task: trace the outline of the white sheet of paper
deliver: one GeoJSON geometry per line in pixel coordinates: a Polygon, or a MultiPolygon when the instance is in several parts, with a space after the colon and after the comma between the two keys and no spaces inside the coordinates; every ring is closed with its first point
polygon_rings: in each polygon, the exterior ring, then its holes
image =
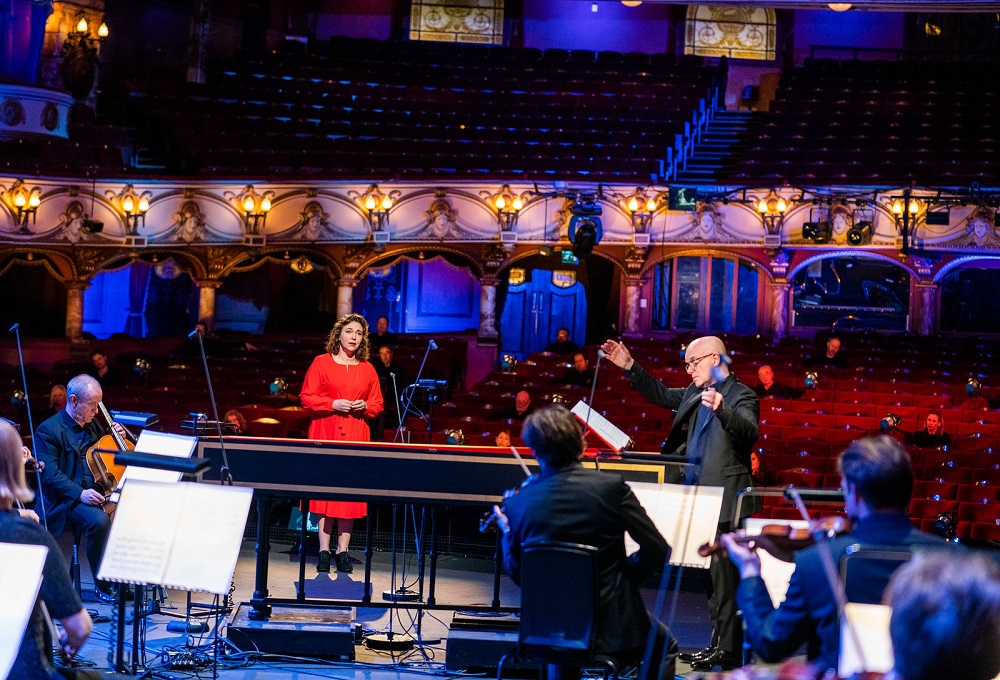
{"type": "Polygon", "coordinates": [[[595,410],[591,410],[589,406],[581,400],[570,411],[597,436],[619,454],[628,445],[631,439],[628,435],[595,410]]]}
{"type": "Polygon", "coordinates": [[[252,488],[219,486],[195,483],[166,483],[141,480],[131,480],[124,486],[98,578],[111,581],[141,584],[156,584],[185,590],[210,592],[221,595],[228,591],[238,555],[253,493],[252,488]]]}
{"type": "Polygon", "coordinates": [[[164,585],[222,595],[228,592],[235,568],[252,499],[253,489],[244,487],[213,486],[189,483],[187,498],[180,517],[179,526],[170,561],[163,580],[164,585]]]}
{"type": "Polygon", "coordinates": [[[45,560],[48,550],[45,546],[0,543],[0,603],[4,603],[0,608],[0,678],[7,678],[15,660],[40,587],[45,560]]]}
{"type": "Polygon", "coordinates": [[[891,610],[889,606],[853,603],[847,603],[845,609],[845,621],[841,621],[841,642],[838,668],[840,677],[850,677],[857,673],[866,671],[870,672],[885,673],[892,669],[894,665],[893,651],[889,633],[891,610]],[[861,661],[854,638],[847,628],[847,621],[853,627],[862,650],[865,664],[861,661]]]}
{"type": "MultiPolygon", "coordinates": [[[[794,563],[788,563],[777,559],[764,550],[757,550],[761,563],[761,576],[764,581],[772,601],[773,606],[777,608],[785,598],[791,577],[795,569],[794,563]]],[[[745,528],[747,533],[751,535],[759,535],[763,525],[788,525],[794,528],[808,528],[807,523],[803,520],[762,519],[750,517],[745,520],[745,528]]]]}
{"type": "MultiPolygon", "coordinates": [[[[140,435],[135,448],[135,452],[189,458],[193,455],[197,442],[197,438],[183,435],[144,430],[140,435]]],[[[175,483],[181,480],[182,473],[136,466],[127,466],[122,476],[119,485],[120,489],[123,482],[127,480],[137,479],[167,483],[175,483]]]]}
{"type": "Polygon", "coordinates": [[[181,485],[132,479],[127,482],[122,489],[98,578],[109,581],[145,584],[160,584],[171,550],[186,492],[181,485]]]}
{"type": "MultiPolygon", "coordinates": [[[[694,486],[643,482],[628,482],[641,504],[671,548],[670,564],[701,568],[708,568],[712,558],[698,555],[698,548],[702,545],[714,541],[720,516],[723,497],[723,487],[694,486]]],[[[638,545],[626,534],[626,552],[631,553],[638,549],[638,545]]]]}

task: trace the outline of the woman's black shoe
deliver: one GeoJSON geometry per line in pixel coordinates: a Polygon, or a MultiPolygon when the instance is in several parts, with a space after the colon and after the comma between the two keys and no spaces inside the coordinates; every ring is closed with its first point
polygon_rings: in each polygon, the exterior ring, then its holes
{"type": "Polygon", "coordinates": [[[336,555],[336,563],[338,572],[350,573],[353,572],[353,567],[351,564],[348,552],[345,551],[336,555]]]}
{"type": "Polygon", "coordinates": [[[318,556],[317,567],[317,571],[321,573],[329,573],[331,566],[331,552],[328,550],[321,550],[318,556]]]}

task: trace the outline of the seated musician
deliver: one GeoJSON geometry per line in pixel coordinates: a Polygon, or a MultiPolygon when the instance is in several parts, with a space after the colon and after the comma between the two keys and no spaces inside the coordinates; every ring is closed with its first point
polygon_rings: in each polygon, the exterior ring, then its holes
{"type": "MultiPolygon", "coordinates": [[[[584,469],[580,462],[585,445],[579,423],[564,406],[556,404],[536,411],[525,420],[522,436],[535,455],[542,470],[505,502],[504,511],[494,507],[503,536],[504,565],[514,581],[520,584],[520,560],[522,546],[530,541],[551,540],[590,545],[599,549],[601,557],[600,618],[596,635],[596,653],[614,657],[619,663],[636,663],[641,660],[651,620],[640,595],[639,585],[644,577],[664,567],[669,547],[621,476],[616,473],[584,469]],[[640,546],[640,551],[626,557],[623,535],[626,531],[640,546]]],[[[677,642],[668,634],[670,647],[666,667],[661,668],[661,677],[673,677],[677,642]]],[[[561,676],[579,674],[579,668],[557,669],[561,676]]]]}
{"type": "MultiPolygon", "coordinates": [[[[57,538],[62,533],[67,524],[79,528],[86,537],[86,551],[91,570],[96,579],[110,528],[110,519],[102,508],[106,498],[95,486],[95,481],[86,459],[86,453],[102,436],[101,426],[94,419],[103,396],[100,384],[92,376],[81,374],[71,379],[67,385],[68,398],[65,408],[39,425],[34,436],[35,454],[44,467],[41,477],[41,485],[44,504],[39,503],[36,510],[47,513],[48,530],[57,538]]],[[[109,583],[96,582],[96,594],[99,600],[106,603],[114,602],[114,593],[109,583]]],[[[114,424],[120,435],[125,436],[120,425],[114,424]]]]}
{"type": "Polygon", "coordinates": [[[960,677],[966,680],[991,680],[1000,674],[1000,569],[995,561],[984,554],[959,551],[935,551],[917,556],[894,575],[886,592],[885,601],[892,609],[889,629],[894,658],[893,679],[898,680],[935,680],[939,678],[960,677]]]}
{"type": "Polygon", "coordinates": [[[19,516],[14,505],[31,501],[32,493],[25,484],[23,449],[20,436],[8,422],[0,419],[0,542],[44,546],[49,549],[44,566],[41,587],[9,677],[59,680],[66,678],[101,677],[101,673],[86,674],[56,667],[53,660],[52,641],[42,608],[42,602],[50,615],[61,623],[66,635],[59,644],[62,653],[73,658],[90,635],[93,621],[76,593],[69,575],[69,569],[59,547],[51,535],[36,521],[19,516]]]}
{"type": "MultiPolygon", "coordinates": [[[[807,642],[807,656],[825,668],[837,668],[840,629],[836,602],[820,561],[819,549],[814,545],[795,555],[795,566],[784,602],[775,610],[760,573],[760,560],[755,552],[737,541],[743,532],[723,535],[722,542],[742,576],[736,599],[744,617],[747,638],[757,656],[768,663],[792,656],[803,642],[807,642]]],[[[850,534],[832,540],[830,544],[835,561],[839,562],[851,544],[885,546],[942,546],[942,539],[914,530],[907,515],[913,484],[913,474],[909,455],[900,443],[886,436],[853,441],[840,455],[838,463],[847,514],[855,526],[850,534]]],[[[867,578],[860,579],[863,589],[854,599],[869,603],[879,603],[890,574],[875,566],[865,565],[867,578]]]]}

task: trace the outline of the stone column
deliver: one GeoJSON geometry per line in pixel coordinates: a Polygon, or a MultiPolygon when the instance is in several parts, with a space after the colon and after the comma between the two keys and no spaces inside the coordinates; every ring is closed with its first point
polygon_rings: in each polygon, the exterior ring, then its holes
{"type": "Polygon", "coordinates": [[[74,281],[67,284],[67,300],[65,334],[68,339],[74,344],[84,343],[83,334],[84,306],[84,292],[91,284],[87,281],[74,281]]]}
{"type": "Polygon", "coordinates": [[[625,283],[625,296],[624,307],[623,334],[635,334],[640,332],[639,324],[640,312],[640,295],[642,280],[633,278],[626,278],[625,283]]]}
{"type": "Polygon", "coordinates": [[[915,305],[911,305],[911,314],[915,313],[916,319],[913,330],[921,336],[928,336],[936,333],[939,323],[939,307],[938,302],[939,286],[932,282],[925,283],[921,282],[916,285],[917,300],[915,305]]]}
{"type": "Polygon", "coordinates": [[[215,317],[215,306],[216,290],[221,286],[221,281],[213,279],[204,279],[195,281],[199,287],[199,305],[198,320],[206,320],[213,328],[215,317]]]}
{"type": "Polygon", "coordinates": [[[791,291],[791,285],[785,281],[781,283],[775,283],[771,285],[771,310],[771,322],[772,340],[776,344],[788,334],[789,326],[789,306],[791,291]]]}
{"type": "Polygon", "coordinates": [[[480,281],[481,285],[480,306],[480,321],[478,337],[481,341],[494,342],[498,341],[498,330],[496,324],[496,297],[499,280],[492,278],[485,278],[480,281]]]}
{"type": "Polygon", "coordinates": [[[338,319],[353,312],[353,291],[358,282],[355,278],[341,278],[338,283],[337,310],[336,315],[338,319]]]}

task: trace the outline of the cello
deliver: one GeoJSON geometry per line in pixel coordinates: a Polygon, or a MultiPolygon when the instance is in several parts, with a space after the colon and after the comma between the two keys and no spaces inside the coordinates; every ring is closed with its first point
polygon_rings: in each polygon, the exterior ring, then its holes
{"type": "MultiPolygon", "coordinates": [[[[117,486],[119,480],[124,473],[125,467],[114,463],[114,453],[104,453],[108,450],[125,451],[134,450],[134,445],[114,428],[114,421],[103,402],[98,402],[98,409],[109,433],[103,436],[93,445],[89,448],[86,454],[87,463],[95,481],[95,488],[107,498],[111,495],[117,486]]],[[[107,501],[101,506],[110,519],[113,519],[117,505],[115,502],[107,501]]]]}

